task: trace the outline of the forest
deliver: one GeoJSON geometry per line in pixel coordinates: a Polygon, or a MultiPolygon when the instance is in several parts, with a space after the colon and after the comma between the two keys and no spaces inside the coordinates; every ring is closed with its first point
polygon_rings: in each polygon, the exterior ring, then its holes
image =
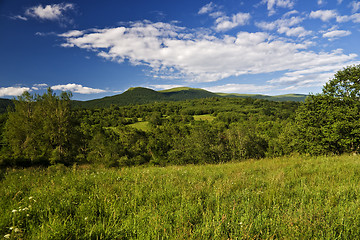
{"type": "Polygon", "coordinates": [[[86,108],[74,107],[70,100],[72,94],[64,91],[58,96],[50,89],[42,95],[33,95],[27,92],[17,98],[7,112],[0,115],[0,163],[2,167],[47,166],[61,164],[68,166],[75,164],[97,164],[109,167],[118,167],[144,165],[157,166],[229,162],[297,154],[314,155],[334,155],[359,152],[360,136],[359,105],[360,91],[360,65],[353,65],[338,71],[331,80],[323,86],[322,93],[308,96],[304,102],[283,102],[249,98],[211,97],[172,102],[164,101],[145,104],[134,104],[126,106],[113,105],[103,108],[86,108]]]}

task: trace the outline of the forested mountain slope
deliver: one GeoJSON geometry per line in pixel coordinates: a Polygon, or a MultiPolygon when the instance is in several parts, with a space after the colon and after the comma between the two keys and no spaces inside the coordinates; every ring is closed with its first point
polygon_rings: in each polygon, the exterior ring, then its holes
{"type": "Polygon", "coordinates": [[[147,88],[138,87],[134,88],[131,88],[121,94],[116,95],[88,101],[74,101],[74,106],[84,108],[96,108],[109,107],[112,105],[117,105],[122,106],[127,105],[142,104],[158,102],[169,101],[179,101],[195,99],[217,97],[239,97],[244,98],[249,97],[257,99],[264,99],[272,101],[294,101],[299,102],[304,101],[307,95],[295,94],[272,96],[252,94],[233,94],[215,93],[211,92],[201,89],[184,87],[168,89],[168,90],[157,91],[147,88]]]}

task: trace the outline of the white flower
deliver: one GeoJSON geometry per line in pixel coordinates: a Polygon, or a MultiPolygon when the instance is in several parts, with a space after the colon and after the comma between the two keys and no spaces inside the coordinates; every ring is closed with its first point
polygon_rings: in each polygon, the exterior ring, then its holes
{"type": "Polygon", "coordinates": [[[12,209],[12,213],[15,213],[19,210],[14,209],[13,211],[12,209]]]}
{"type": "Polygon", "coordinates": [[[34,198],[31,196],[30,195],[29,200],[32,200],[34,198]]]}
{"type": "Polygon", "coordinates": [[[10,227],[9,230],[13,230],[14,227],[10,227]]]}
{"type": "Polygon", "coordinates": [[[6,234],[5,236],[4,234],[4,238],[8,239],[12,236],[10,234],[6,234]]]}
{"type": "Polygon", "coordinates": [[[15,228],[14,231],[16,232],[20,232],[20,229],[19,228],[15,228]]]}
{"type": "Polygon", "coordinates": [[[87,221],[88,219],[88,217],[85,217],[84,220],[87,221]]]}

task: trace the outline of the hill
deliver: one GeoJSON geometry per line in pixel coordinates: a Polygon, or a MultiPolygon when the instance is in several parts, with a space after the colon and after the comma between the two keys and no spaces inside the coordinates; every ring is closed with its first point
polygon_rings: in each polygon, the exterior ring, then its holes
{"type": "Polygon", "coordinates": [[[295,102],[305,101],[306,95],[297,94],[293,94],[273,96],[250,94],[235,94],[215,93],[202,89],[196,88],[182,87],[169,89],[165,90],[157,91],[151,89],[140,87],[134,87],[136,88],[131,88],[121,94],[116,95],[87,101],[74,101],[73,103],[75,107],[90,108],[108,107],[112,104],[122,106],[127,105],[142,104],[166,101],[178,101],[196,99],[204,98],[221,97],[226,97],[230,98],[239,97],[244,98],[249,97],[259,99],[264,99],[272,101],[297,101],[295,102]]]}

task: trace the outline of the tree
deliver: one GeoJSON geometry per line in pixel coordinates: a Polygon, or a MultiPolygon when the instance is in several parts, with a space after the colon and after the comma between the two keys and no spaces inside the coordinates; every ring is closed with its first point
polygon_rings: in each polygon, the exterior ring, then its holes
{"type": "Polygon", "coordinates": [[[14,158],[18,161],[25,161],[31,164],[52,164],[59,163],[70,164],[75,158],[77,147],[77,135],[70,107],[70,101],[71,93],[63,92],[60,96],[56,96],[50,88],[43,96],[37,95],[32,95],[27,92],[21,95],[15,103],[15,110],[9,113],[8,120],[5,126],[4,136],[11,152],[14,158]]]}
{"type": "Polygon", "coordinates": [[[334,76],[334,78],[329,81],[323,88],[323,94],[337,98],[343,98],[348,97],[355,100],[360,100],[360,65],[352,65],[354,66],[349,66],[337,72],[334,76]]]}
{"type": "Polygon", "coordinates": [[[336,73],[334,78],[329,81],[323,88],[323,94],[309,96],[299,109],[297,113],[296,121],[297,131],[297,148],[299,152],[305,152],[311,154],[326,154],[330,153],[339,154],[347,152],[358,152],[360,144],[360,91],[360,65],[356,66],[350,66],[341,70],[336,73]]]}

